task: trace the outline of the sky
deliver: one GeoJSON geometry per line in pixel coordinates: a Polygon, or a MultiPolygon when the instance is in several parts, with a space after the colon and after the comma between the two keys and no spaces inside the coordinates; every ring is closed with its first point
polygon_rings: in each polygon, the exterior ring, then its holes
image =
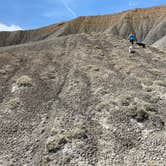
{"type": "Polygon", "coordinates": [[[0,31],[5,31],[24,30],[37,28],[64,21],[70,20],[80,16],[95,15],[99,15],[116,13],[122,11],[135,8],[140,8],[149,7],[153,6],[166,4],[166,0],[2,0],[0,7],[0,31]]]}

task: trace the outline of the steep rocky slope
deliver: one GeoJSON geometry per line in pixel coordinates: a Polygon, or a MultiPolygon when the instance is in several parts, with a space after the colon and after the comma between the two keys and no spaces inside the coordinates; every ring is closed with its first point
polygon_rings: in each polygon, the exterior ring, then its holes
{"type": "Polygon", "coordinates": [[[152,45],[152,46],[163,50],[166,51],[166,35],[163,37],[152,45]]]}
{"type": "Polygon", "coordinates": [[[120,36],[118,37],[126,38],[132,30],[136,33],[137,39],[140,43],[143,41],[148,44],[152,44],[163,37],[166,33],[166,6],[162,6],[144,9],[137,9],[116,14],[110,15],[98,16],[84,17],[80,17],[68,22],[58,24],[50,26],[51,27],[41,28],[36,30],[26,31],[8,32],[0,32],[0,46],[4,46],[23,43],[34,41],[43,40],[43,39],[58,36],[62,36],[66,35],[83,33],[100,32],[106,32],[115,36],[120,36]]]}
{"type": "Polygon", "coordinates": [[[15,45],[23,43],[32,42],[42,40],[46,38],[60,28],[61,28],[61,26],[65,23],[59,23],[61,24],[57,24],[42,28],[34,30],[21,31],[9,32],[0,32],[0,44],[1,48],[2,46],[6,46],[15,45]]]}
{"type": "Polygon", "coordinates": [[[119,40],[112,35],[105,33],[92,33],[90,34],[75,34],[57,37],[27,44],[0,48],[0,158],[0,165],[7,166],[40,166],[110,166],[157,165],[164,166],[166,162],[166,132],[165,128],[166,118],[166,55],[162,52],[151,47],[143,48],[136,48],[136,54],[128,55],[128,41],[124,39],[119,40]]]}

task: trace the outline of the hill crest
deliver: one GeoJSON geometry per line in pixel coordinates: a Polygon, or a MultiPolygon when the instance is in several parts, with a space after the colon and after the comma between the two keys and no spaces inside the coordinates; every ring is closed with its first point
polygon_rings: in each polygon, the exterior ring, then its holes
{"type": "Polygon", "coordinates": [[[8,32],[0,32],[0,46],[7,46],[24,43],[42,40],[53,37],[58,36],[63,36],[73,34],[86,33],[99,32],[103,32],[111,34],[115,36],[118,36],[122,38],[126,38],[132,30],[136,35],[139,42],[143,41],[148,44],[153,44],[166,35],[166,29],[165,31],[166,23],[166,5],[162,5],[164,6],[159,6],[150,8],[140,9],[142,8],[126,11],[119,13],[109,15],[97,16],[82,16],[70,21],[56,24],[41,28],[37,29],[24,31],[8,32]]]}

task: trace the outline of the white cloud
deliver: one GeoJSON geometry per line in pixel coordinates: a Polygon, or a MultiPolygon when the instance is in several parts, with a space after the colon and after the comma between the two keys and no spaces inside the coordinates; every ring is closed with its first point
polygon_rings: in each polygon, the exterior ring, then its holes
{"type": "Polygon", "coordinates": [[[0,22],[0,31],[12,31],[23,30],[20,26],[12,24],[13,25],[7,25],[3,23],[0,22]]]}

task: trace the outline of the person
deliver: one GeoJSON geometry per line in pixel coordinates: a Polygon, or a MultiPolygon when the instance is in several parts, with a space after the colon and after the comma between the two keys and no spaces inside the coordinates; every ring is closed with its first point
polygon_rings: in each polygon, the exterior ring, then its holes
{"type": "Polygon", "coordinates": [[[133,46],[135,39],[136,41],[136,38],[133,32],[129,35],[128,39],[133,46]]]}

